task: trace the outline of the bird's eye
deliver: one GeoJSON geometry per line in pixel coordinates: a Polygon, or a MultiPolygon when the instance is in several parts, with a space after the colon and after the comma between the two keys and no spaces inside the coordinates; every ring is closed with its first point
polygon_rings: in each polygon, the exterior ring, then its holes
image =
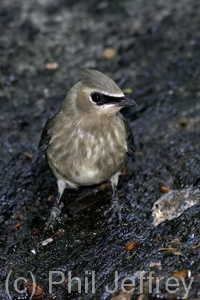
{"type": "Polygon", "coordinates": [[[102,98],[101,94],[95,92],[95,94],[94,92],[91,96],[93,101],[96,103],[100,102],[102,99],[102,98]]]}

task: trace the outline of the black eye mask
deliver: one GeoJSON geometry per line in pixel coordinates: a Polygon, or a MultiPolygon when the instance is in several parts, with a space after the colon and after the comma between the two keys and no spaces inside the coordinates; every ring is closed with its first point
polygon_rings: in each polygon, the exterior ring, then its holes
{"type": "Polygon", "coordinates": [[[99,106],[106,104],[114,104],[116,106],[123,107],[127,106],[131,106],[136,105],[135,101],[131,99],[124,96],[121,97],[113,96],[106,95],[98,92],[93,92],[91,95],[92,101],[96,103],[99,106]]]}
{"type": "Polygon", "coordinates": [[[112,104],[116,104],[120,102],[126,98],[124,97],[119,97],[106,95],[98,92],[93,92],[91,95],[92,101],[96,103],[97,105],[112,104]]]}

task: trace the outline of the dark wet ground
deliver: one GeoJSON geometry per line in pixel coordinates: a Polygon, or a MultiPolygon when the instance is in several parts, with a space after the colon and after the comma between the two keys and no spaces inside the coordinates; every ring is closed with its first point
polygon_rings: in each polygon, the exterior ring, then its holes
{"type": "MultiPolygon", "coordinates": [[[[1,206],[0,225],[0,299],[10,299],[6,296],[5,285],[7,275],[12,271],[9,284],[11,294],[14,300],[14,280],[21,275],[31,281],[29,270],[35,276],[37,284],[48,294],[49,288],[49,271],[60,271],[67,277],[70,270],[73,276],[80,276],[84,287],[84,278],[88,276],[89,284],[89,293],[83,293],[77,298],[76,293],[67,294],[68,285],[53,285],[53,294],[59,299],[109,299],[109,294],[105,292],[105,286],[114,287],[114,272],[118,270],[120,280],[127,276],[133,276],[136,271],[148,270],[151,262],[161,262],[162,268],[170,274],[176,271],[186,269],[196,274],[197,278],[190,295],[190,299],[197,299],[200,286],[197,273],[200,269],[200,247],[196,247],[200,242],[200,203],[194,206],[183,213],[179,218],[164,222],[157,227],[153,226],[151,212],[153,204],[163,194],[158,190],[161,184],[167,184],[172,189],[182,189],[187,187],[200,188],[200,135],[199,131],[200,125],[200,4],[198,0],[172,1],[86,1],[49,1],[45,0],[29,1],[0,0],[0,102],[1,136],[0,159],[1,167],[0,184],[1,206]],[[71,192],[71,202],[65,209],[65,213],[69,208],[74,216],[64,225],[57,226],[55,234],[44,230],[44,224],[50,212],[56,193],[56,182],[47,165],[44,154],[36,149],[47,117],[59,107],[68,89],[80,79],[80,71],[86,68],[95,68],[107,74],[125,89],[132,89],[130,96],[137,101],[138,107],[125,112],[134,133],[137,150],[135,160],[130,158],[128,162],[128,174],[121,179],[120,190],[123,222],[119,225],[115,222],[108,224],[102,215],[108,205],[111,192],[108,186],[100,190],[93,189],[71,192]],[[102,58],[102,50],[108,47],[115,49],[118,54],[111,59],[102,58]],[[136,249],[129,251],[125,250],[126,243],[132,240],[140,241],[136,249]],[[91,271],[95,271],[95,295],[91,291],[91,271]],[[54,70],[45,69],[45,63],[57,62],[59,66],[54,70]],[[52,236],[54,242],[42,247],[41,242],[52,236]],[[161,248],[174,248],[177,250],[159,250],[161,248]]],[[[46,294],[42,299],[53,299],[46,294]]],[[[59,275],[54,281],[60,281],[59,275]]],[[[78,287],[74,286],[74,293],[78,287]]]]}

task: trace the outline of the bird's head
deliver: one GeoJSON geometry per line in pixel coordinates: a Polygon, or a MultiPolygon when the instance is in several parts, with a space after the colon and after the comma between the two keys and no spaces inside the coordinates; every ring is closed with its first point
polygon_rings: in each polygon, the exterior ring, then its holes
{"type": "Polygon", "coordinates": [[[100,114],[116,114],[120,109],[124,107],[136,105],[133,99],[127,98],[115,82],[107,76],[97,70],[87,69],[83,71],[83,75],[82,80],[73,86],[69,92],[66,99],[66,104],[70,105],[70,106],[75,108],[77,112],[94,112],[100,114]]]}

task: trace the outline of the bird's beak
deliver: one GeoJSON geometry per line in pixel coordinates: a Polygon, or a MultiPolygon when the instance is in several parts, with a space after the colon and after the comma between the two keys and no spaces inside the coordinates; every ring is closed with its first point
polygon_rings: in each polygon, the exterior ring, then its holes
{"type": "Polygon", "coordinates": [[[125,97],[123,98],[122,98],[120,102],[115,103],[115,106],[123,107],[130,106],[137,106],[136,102],[133,100],[129,98],[125,97]]]}

